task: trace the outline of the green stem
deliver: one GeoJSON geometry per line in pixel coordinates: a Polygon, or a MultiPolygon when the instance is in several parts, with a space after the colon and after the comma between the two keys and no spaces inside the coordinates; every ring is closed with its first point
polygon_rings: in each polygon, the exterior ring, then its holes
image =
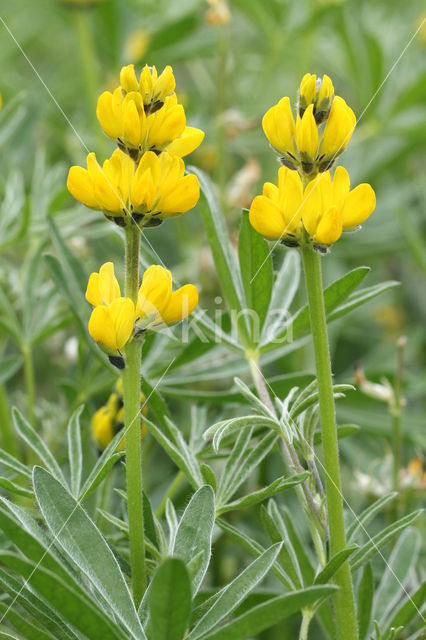
{"type": "MultiPolygon", "coordinates": [[[[317,376],[324,459],[326,474],[326,491],[328,511],[330,551],[332,557],[346,547],[340,472],[338,444],[329,347],[322,282],[321,257],[307,244],[302,250],[309,307],[311,328],[314,348],[317,376]]],[[[353,589],[349,565],[346,561],[336,574],[335,581],[340,588],[335,597],[336,618],[339,638],[347,640],[358,640],[358,634],[353,589]]]]}
{"type": "MultiPolygon", "coordinates": [[[[137,608],[146,589],[146,577],[143,502],[143,485],[141,443],[140,412],[141,375],[140,371],[141,363],[141,341],[132,339],[124,348],[125,366],[123,377],[124,410],[125,418],[126,466],[126,478],[128,502],[129,535],[130,545],[130,560],[132,577],[133,597],[137,608]]],[[[126,228],[126,272],[125,293],[136,305],[139,282],[139,244],[140,240],[139,231],[136,225],[129,223],[126,228]]]]}
{"type": "Polygon", "coordinates": [[[309,610],[303,610],[302,613],[302,621],[299,634],[299,640],[307,640],[308,636],[309,626],[314,613],[313,611],[309,610]]]}
{"type": "Polygon", "coordinates": [[[9,453],[17,457],[19,452],[15,435],[11,419],[10,409],[6,389],[4,385],[0,385],[0,421],[1,443],[3,448],[9,453]]]}
{"type": "MultiPolygon", "coordinates": [[[[397,341],[398,352],[398,356],[394,387],[393,403],[391,407],[392,421],[393,451],[393,490],[399,492],[399,476],[402,460],[402,432],[401,417],[403,401],[402,392],[402,384],[404,361],[404,353],[406,342],[406,338],[402,337],[397,341]]],[[[399,499],[397,498],[395,506],[396,516],[398,516],[399,510],[399,499]]]]}
{"type": "Polygon", "coordinates": [[[34,369],[33,358],[31,346],[27,344],[23,344],[21,348],[24,361],[24,374],[27,398],[27,403],[28,419],[30,423],[34,428],[36,427],[35,420],[35,400],[36,394],[34,369]]]}
{"type": "Polygon", "coordinates": [[[172,500],[181,486],[185,479],[185,474],[180,470],[170,484],[167,490],[163,496],[156,510],[155,514],[157,518],[161,518],[165,512],[166,504],[169,499],[172,500]]]}

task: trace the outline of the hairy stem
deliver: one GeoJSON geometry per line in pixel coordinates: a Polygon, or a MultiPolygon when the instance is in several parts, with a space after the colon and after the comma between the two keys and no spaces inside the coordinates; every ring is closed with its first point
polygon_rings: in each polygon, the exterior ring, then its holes
{"type": "MultiPolygon", "coordinates": [[[[125,368],[123,374],[126,456],[126,481],[127,487],[130,551],[130,562],[131,566],[133,595],[136,607],[138,607],[146,588],[145,542],[144,536],[143,499],[143,481],[141,447],[140,407],[141,381],[141,341],[132,339],[128,342],[124,349],[125,361],[125,368]]],[[[125,293],[136,305],[139,281],[139,231],[136,225],[129,223],[126,229],[126,272],[125,293]]]]}
{"type": "MultiPolygon", "coordinates": [[[[310,314],[311,329],[313,341],[317,374],[324,459],[326,474],[326,491],[328,511],[330,550],[332,556],[345,548],[346,544],[343,513],[343,500],[341,485],[338,444],[330,358],[322,282],[321,257],[307,244],[302,251],[310,314]]],[[[335,597],[336,618],[339,638],[347,640],[358,640],[358,635],[352,581],[349,565],[347,560],[336,574],[335,581],[340,588],[335,597]]]]}
{"type": "Polygon", "coordinates": [[[299,640],[307,640],[308,636],[309,626],[314,613],[313,611],[309,610],[303,610],[302,613],[302,621],[299,634],[299,640]]]}

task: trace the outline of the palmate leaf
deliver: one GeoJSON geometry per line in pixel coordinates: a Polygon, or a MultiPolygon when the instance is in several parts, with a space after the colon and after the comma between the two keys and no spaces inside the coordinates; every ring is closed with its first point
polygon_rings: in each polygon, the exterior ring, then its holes
{"type": "Polygon", "coordinates": [[[0,363],[0,384],[4,384],[18,372],[21,367],[23,363],[23,357],[19,353],[14,355],[6,356],[2,356],[0,363]]]}
{"type": "Polygon", "coordinates": [[[195,626],[187,636],[187,640],[196,640],[204,637],[225,618],[232,613],[245,598],[265,576],[275,561],[281,547],[281,543],[271,547],[255,560],[240,574],[228,585],[213,597],[213,604],[199,620],[195,626]]]}
{"type": "Polygon", "coordinates": [[[190,578],[184,562],[177,558],[168,558],[157,570],[154,576],[150,587],[149,598],[150,619],[152,634],[152,640],[182,640],[190,620],[192,596],[190,578]]]}
{"type": "Polygon", "coordinates": [[[51,633],[37,625],[36,621],[30,617],[28,613],[26,612],[19,611],[17,606],[7,606],[4,602],[0,602],[0,617],[3,622],[1,624],[10,623],[22,636],[28,640],[55,640],[55,637],[51,633]]]}
{"type": "Polygon", "coordinates": [[[196,594],[207,570],[210,560],[213,528],[215,519],[215,500],[213,490],[209,485],[205,485],[195,492],[183,514],[176,531],[172,550],[172,554],[182,559],[187,566],[199,553],[202,553],[202,561],[198,570],[192,580],[192,587],[194,595],[196,594]]]}
{"type": "Polygon", "coordinates": [[[39,467],[35,467],[33,474],[34,491],[41,511],[48,527],[65,553],[78,567],[105,600],[135,640],[146,639],[142,628],[125,580],[117,562],[109,547],[99,531],[84,510],[57,480],[47,471],[39,467]]]}
{"type": "Polygon", "coordinates": [[[393,492],[381,497],[375,501],[368,507],[355,519],[353,521],[348,528],[347,535],[348,540],[355,539],[360,530],[364,533],[365,526],[391,501],[397,496],[397,492],[393,492]]]}
{"type": "Polygon", "coordinates": [[[390,640],[392,629],[402,627],[409,625],[411,621],[421,614],[424,609],[426,598],[426,581],[423,581],[419,588],[406,599],[391,618],[387,625],[385,633],[383,635],[383,640],[390,640]]]}
{"type": "Polygon", "coordinates": [[[311,587],[279,596],[257,606],[210,633],[203,636],[203,640],[243,640],[255,637],[263,631],[271,627],[304,608],[311,608],[315,606],[322,600],[335,593],[336,587],[331,584],[311,587]]]}
{"type": "Polygon", "coordinates": [[[368,562],[365,566],[358,589],[357,600],[359,634],[360,640],[366,640],[371,622],[372,613],[374,598],[374,578],[371,563],[368,562]]]}
{"type": "Polygon", "coordinates": [[[342,565],[358,547],[358,545],[351,545],[342,550],[336,554],[330,559],[322,570],[316,576],[314,581],[314,585],[324,584],[331,580],[334,575],[342,565]]]}

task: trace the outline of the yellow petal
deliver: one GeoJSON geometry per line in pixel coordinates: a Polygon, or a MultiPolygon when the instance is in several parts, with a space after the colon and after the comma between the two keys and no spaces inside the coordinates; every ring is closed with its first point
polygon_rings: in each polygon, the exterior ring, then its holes
{"type": "Polygon", "coordinates": [[[359,185],[350,192],[346,198],[343,207],[342,214],[343,226],[345,229],[355,227],[363,223],[371,214],[375,210],[376,200],[375,193],[371,186],[367,182],[359,185]]]}
{"type": "Polygon", "coordinates": [[[296,143],[300,153],[302,154],[302,161],[314,160],[316,156],[318,147],[318,131],[313,112],[314,105],[311,103],[306,109],[302,118],[297,117],[296,132],[296,143]],[[303,158],[303,154],[306,154],[307,158],[303,158]]]}
{"type": "Polygon", "coordinates": [[[279,202],[280,211],[285,222],[285,233],[294,233],[299,226],[302,214],[303,188],[301,179],[298,173],[285,167],[280,167],[278,174],[279,202]]]}
{"type": "Polygon", "coordinates": [[[116,333],[113,319],[110,313],[109,307],[102,305],[94,307],[89,321],[88,328],[90,336],[102,347],[109,353],[117,353],[117,346],[116,333]]]}
{"type": "Polygon", "coordinates": [[[278,207],[275,203],[265,196],[256,196],[253,201],[250,208],[249,217],[250,223],[256,231],[268,239],[275,240],[281,239],[285,233],[286,229],[285,223],[278,207]]]}
{"type": "Polygon", "coordinates": [[[112,417],[105,407],[102,407],[96,411],[91,420],[92,434],[94,440],[97,447],[102,450],[106,448],[114,436],[113,424],[112,417]]]}
{"type": "Polygon", "coordinates": [[[98,208],[97,200],[94,191],[93,182],[88,171],[80,166],[72,166],[69,171],[67,181],[67,187],[71,195],[76,199],[88,207],[93,208],[98,208]]]}
{"type": "Polygon", "coordinates": [[[182,134],[177,138],[167,145],[166,149],[169,154],[184,157],[194,151],[203,141],[205,134],[202,130],[197,128],[186,126],[182,134]]]}
{"type": "Polygon", "coordinates": [[[274,202],[278,204],[279,198],[279,191],[278,186],[274,184],[269,182],[265,182],[263,186],[262,194],[266,197],[270,199],[274,202]]]}
{"type": "Polygon", "coordinates": [[[342,219],[341,214],[334,206],[321,216],[315,235],[315,240],[320,244],[329,245],[335,242],[340,238],[342,231],[342,219]]]}
{"type": "Polygon", "coordinates": [[[154,319],[163,312],[169,302],[172,290],[172,279],[171,272],[159,265],[152,265],[145,271],[139,291],[136,312],[136,316],[143,319],[145,318],[154,319]]]}
{"type": "Polygon", "coordinates": [[[342,210],[343,204],[346,198],[349,193],[350,187],[350,180],[349,175],[346,169],[342,166],[338,166],[335,171],[332,186],[332,196],[334,207],[335,205],[340,212],[342,210]]]}
{"type": "Polygon", "coordinates": [[[95,307],[103,303],[102,302],[99,286],[99,273],[94,272],[90,275],[85,295],[86,299],[91,305],[95,307]]]}
{"type": "Polygon", "coordinates": [[[180,179],[173,190],[166,191],[166,197],[161,197],[158,203],[158,208],[161,214],[170,215],[174,215],[183,213],[193,208],[199,200],[200,190],[198,179],[195,175],[186,175],[180,179]]]}
{"type": "Polygon", "coordinates": [[[174,91],[176,85],[172,67],[169,65],[167,65],[156,81],[153,92],[153,100],[162,100],[169,95],[174,91]]]}
{"type": "Polygon", "coordinates": [[[319,174],[315,179],[308,183],[304,191],[302,204],[301,207],[303,224],[306,230],[311,237],[315,235],[319,220],[323,211],[322,206],[322,198],[320,181],[324,174],[319,174]]]}
{"type": "Polygon", "coordinates": [[[324,74],[318,94],[317,101],[317,107],[320,111],[325,108],[329,105],[334,94],[334,88],[331,80],[328,75],[324,74]]]}
{"type": "Polygon", "coordinates": [[[356,117],[352,110],[341,97],[335,95],[325,129],[322,142],[320,148],[320,155],[324,155],[328,158],[335,157],[344,151],[353,133],[356,123],[356,117]]]}
{"type": "Polygon", "coordinates": [[[162,149],[172,141],[182,135],[186,125],[186,120],[184,110],[182,105],[176,103],[171,95],[165,101],[163,106],[159,110],[148,116],[147,120],[148,136],[147,145],[149,149],[154,148],[162,149]]]}
{"type": "Polygon", "coordinates": [[[105,133],[110,137],[114,139],[118,138],[120,134],[120,127],[121,129],[120,121],[113,109],[113,96],[111,92],[105,91],[100,96],[97,103],[96,115],[105,133]]]}
{"type": "Polygon", "coordinates": [[[295,125],[289,98],[284,97],[275,105],[268,110],[264,116],[262,122],[262,127],[267,138],[270,143],[278,152],[283,154],[287,152],[294,154],[294,147],[293,140],[295,133],[295,125]]]}
{"type": "Polygon", "coordinates": [[[316,75],[307,73],[303,77],[299,89],[299,95],[304,107],[312,103],[314,103],[316,94],[316,75]]]}
{"type": "Polygon", "coordinates": [[[134,327],[135,315],[135,308],[133,302],[130,298],[117,298],[109,305],[109,309],[114,325],[117,349],[121,350],[130,338],[134,327]]]}
{"type": "Polygon", "coordinates": [[[193,284],[187,284],[175,291],[171,296],[168,304],[161,314],[162,319],[165,324],[172,324],[180,321],[190,315],[196,307],[198,303],[198,290],[193,284]]]}
{"type": "Polygon", "coordinates": [[[123,66],[120,72],[120,83],[125,92],[135,91],[139,91],[139,85],[136,76],[133,63],[126,66],[123,66]]]}
{"type": "Polygon", "coordinates": [[[130,100],[124,107],[122,127],[122,137],[125,144],[134,147],[138,147],[141,141],[141,125],[138,110],[134,101],[130,100]]]}
{"type": "Polygon", "coordinates": [[[102,265],[99,271],[98,283],[100,296],[102,303],[108,305],[115,299],[120,297],[120,287],[114,272],[114,266],[112,262],[107,262],[102,265]]]}
{"type": "MultiPolygon", "coordinates": [[[[148,104],[151,102],[153,89],[153,76],[151,70],[146,64],[141,73],[139,84],[144,104],[148,104]]],[[[153,71],[155,70],[155,77],[156,75],[156,71],[154,66],[153,71]]]]}

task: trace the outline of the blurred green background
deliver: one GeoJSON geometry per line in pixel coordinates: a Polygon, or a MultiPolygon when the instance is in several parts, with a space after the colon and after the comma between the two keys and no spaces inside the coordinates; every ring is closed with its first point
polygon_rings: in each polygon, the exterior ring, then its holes
{"type": "MultiPolygon", "coordinates": [[[[11,403],[27,411],[33,363],[36,415],[46,437],[60,449],[68,413],[81,401],[87,402],[86,423],[92,411],[106,400],[113,376],[95,364],[87,346],[74,341],[76,320],[39,256],[62,251],[48,230],[47,217],[49,213],[86,275],[106,259],[115,259],[120,274],[123,247],[117,230],[100,215],[74,203],[64,187],[70,164],[84,164],[87,152],[95,150],[100,161],[113,150],[113,143],[103,135],[95,115],[97,95],[117,85],[122,64],[173,66],[179,97],[185,106],[188,124],[205,129],[205,142],[187,161],[207,171],[215,180],[232,239],[237,240],[241,207],[247,207],[264,182],[276,178],[277,164],[260,127],[265,110],[286,94],[293,102],[303,73],[330,74],[337,92],[352,106],[359,120],[352,142],[340,160],[349,170],[353,184],[368,180],[377,192],[377,209],[359,234],[346,235],[323,261],[326,283],[362,264],[371,267],[367,285],[394,278],[402,284],[330,328],[336,378],[353,383],[354,364],[361,364],[370,380],[393,379],[397,360],[396,340],[402,335],[408,336],[404,370],[404,467],[417,456],[421,458],[425,442],[424,423],[425,282],[426,258],[424,243],[424,144],[426,140],[426,29],[421,1],[367,0],[229,0],[217,3],[200,0],[122,0],[99,2],[39,0],[0,1],[0,89],[4,103],[0,116],[0,279],[2,312],[8,304],[25,330],[15,342],[5,329],[0,340],[4,359],[22,351],[23,361],[12,374],[0,366],[0,412],[5,425],[11,403]],[[35,335],[40,327],[37,341],[22,339],[22,335],[35,335]]],[[[389,448],[390,420],[386,405],[352,392],[339,405],[340,421],[360,424],[361,432],[343,443],[344,475],[350,503],[357,509],[366,494],[384,491],[390,478],[386,465],[389,448]]],[[[220,292],[201,220],[196,210],[147,233],[150,244],[179,280],[195,282],[200,286],[202,306],[214,311],[220,292]]],[[[312,369],[312,354],[309,344],[268,367],[268,375],[312,369]]],[[[172,471],[169,462],[159,452],[147,480],[154,497],[172,471]]],[[[183,424],[190,419],[189,403],[177,402],[175,409],[183,424]]],[[[207,407],[207,424],[219,415],[217,406],[207,407]]],[[[217,563],[216,582],[226,580],[226,569],[217,563]]],[[[424,474],[412,481],[424,489],[424,474]]],[[[301,286],[296,300],[303,304],[305,294],[301,286]]],[[[279,264],[285,251],[279,249],[274,258],[279,264]]]]}

